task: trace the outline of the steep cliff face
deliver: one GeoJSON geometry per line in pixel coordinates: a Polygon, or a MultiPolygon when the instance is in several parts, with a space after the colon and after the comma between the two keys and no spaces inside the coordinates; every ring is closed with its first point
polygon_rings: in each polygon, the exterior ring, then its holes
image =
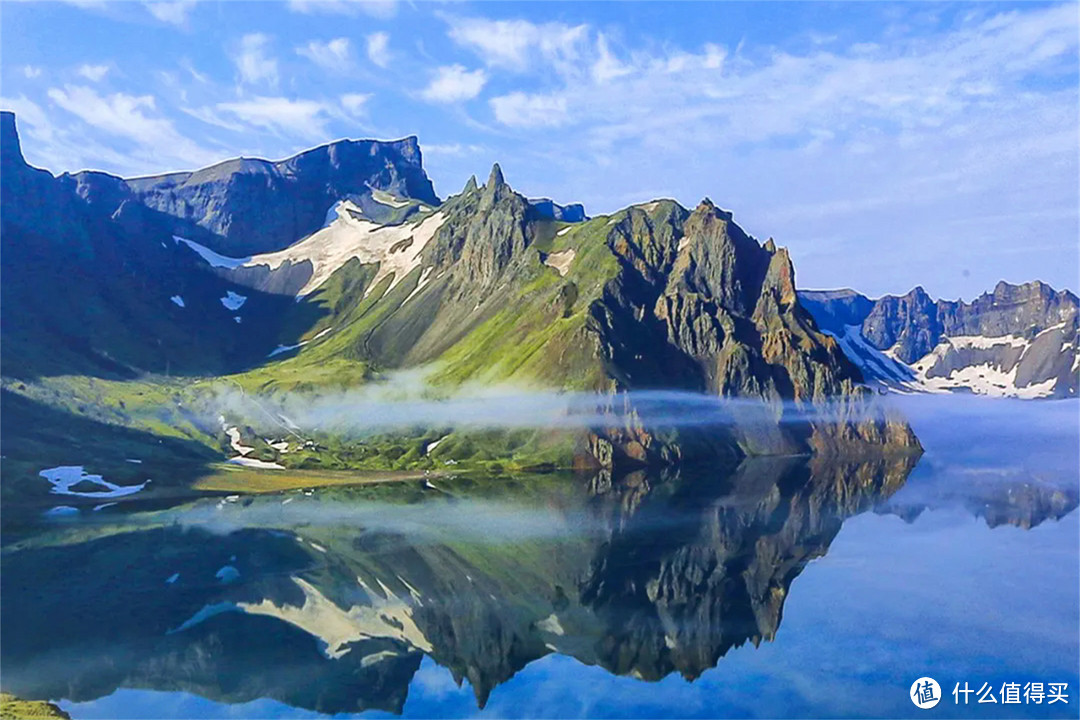
{"type": "Polygon", "coordinates": [[[684,369],[683,386],[709,393],[816,402],[832,396],[852,393],[858,375],[833,340],[819,332],[796,299],[793,268],[787,251],[768,241],[763,247],[743,232],[727,213],[705,200],[691,214],[673,204],[655,210],[655,216],[635,207],[614,226],[607,243],[620,262],[620,271],[592,311],[611,372],[627,390],[663,386],[670,362],[684,369]],[[667,348],[670,356],[644,366],[642,350],[655,343],[667,348]],[[621,331],[636,323],[653,332],[648,335],[621,331]],[[625,345],[624,336],[638,334],[632,347],[625,345]]]}
{"type": "MultiPolygon", "coordinates": [[[[278,162],[243,158],[230,160],[198,171],[129,179],[127,183],[140,202],[176,220],[175,232],[187,236],[193,225],[207,232],[197,239],[218,252],[240,256],[280,250],[322,226],[328,209],[341,199],[367,197],[370,210],[380,202],[369,200],[376,189],[398,198],[410,198],[437,206],[439,200],[423,169],[420,149],[415,136],[392,142],[344,140],[325,145],[278,162]]],[[[382,203],[395,203],[394,199],[385,199],[382,203]]]]}
{"type": "Polygon", "coordinates": [[[1076,341],[1080,303],[1074,294],[1036,281],[1016,286],[1002,282],[971,302],[934,300],[920,287],[903,296],[884,296],[874,302],[856,293],[839,297],[835,291],[801,293],[801,298],[822,326],[838,337],[843,348],[870,381],[909,390],[946,391],[969,391],[982,394],[1024,397],[1076,397],[1080,356],[1076,341]]]}

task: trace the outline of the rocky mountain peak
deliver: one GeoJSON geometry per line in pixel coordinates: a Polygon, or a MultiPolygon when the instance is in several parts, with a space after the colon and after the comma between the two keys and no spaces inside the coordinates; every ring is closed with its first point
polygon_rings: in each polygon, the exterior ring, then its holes
{"type": "Polygon", "coordinates": [[[475,174],[470,176],[469,180],[466,183],[462,191],[463,194],[467,194],[474,191],[478,190],[478,182],[475,174]]]}
{"type": "Polygon", "coordinates": [[[499,164],[496,161],[493,165],[485,188],[497,189],[505,184],[503,173],[499,164]]]}

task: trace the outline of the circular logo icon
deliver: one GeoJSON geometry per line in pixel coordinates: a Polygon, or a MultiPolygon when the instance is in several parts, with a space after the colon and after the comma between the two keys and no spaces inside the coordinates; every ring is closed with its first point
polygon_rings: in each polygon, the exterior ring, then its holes
{"type": "Polygon", "coordinates": [[[912,684],[910,691],[910,696],[913,703],[921,709],[929,709],[934,707],[941,701],[941,690],[939,685],[933,678],[927,677],[921,677],[912,684]]]}

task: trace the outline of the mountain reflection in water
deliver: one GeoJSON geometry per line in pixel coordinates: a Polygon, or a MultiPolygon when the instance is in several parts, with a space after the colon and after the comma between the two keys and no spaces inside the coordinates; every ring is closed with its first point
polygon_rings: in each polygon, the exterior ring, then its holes
{"type": "MultiPolygon", "coordinates": [[[[467,679],[481,708],[494,688],[537,659],[554,652],[612,672],[654,682],[674,672],[695,679],[734,647],[775,638],[791,583],[813,559],[825,555],[847,517],[868,511],[891,512],[908,519],[945,498],[920,497],[913,504],[893,502],[916,463],[904,455],[846,462],[816,458],[747,460],[733,472],[697,471],[611,476],[549,475],[481,482],[436,480],[436,488],[347,489],[265,496],[239,502],[208,499],[164,510],[96,517],[52,526],[5,547],[2,561],[4,690],[25,698],[88,701],[127,687],[190,693],[228,704],[269,698],[326,714],[377,709],[399,713],[424,656],[449,669],[458,684],[467,679]]],[[[1027,528],[1075,509],[1077,491],[1027,483],[1022,493],[1006,483],[988,486],[971,509],[987,518],[1027,528]]]]}

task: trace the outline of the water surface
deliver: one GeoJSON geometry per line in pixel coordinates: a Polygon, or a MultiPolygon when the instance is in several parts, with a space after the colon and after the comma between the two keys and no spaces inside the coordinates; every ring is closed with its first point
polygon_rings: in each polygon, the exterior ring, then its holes
{"type": "Polygon", "coordinates": [[[904,406],[927,450],[923,458],[757,459],[723,472],[713,469],[613,477],[552,474],[479,483],[439,480],[433,488],[332,489],[241,499],[202,498],[164,509],[131,504],[51,519],[2,548],[2,689],[26,698],[55,700],[75,718],[392,716],[695,717],[1077,717],[1080,595],[1076,403],[1035,403],[927,398],[904,406]],[[953,686],[1033,682],[1068,682],[1069,704],[955,705],[953,686]],[[935,677],[946,696],[934,710],[920,711],[908,698],[909,685],[920,676],[935,677]]]}

